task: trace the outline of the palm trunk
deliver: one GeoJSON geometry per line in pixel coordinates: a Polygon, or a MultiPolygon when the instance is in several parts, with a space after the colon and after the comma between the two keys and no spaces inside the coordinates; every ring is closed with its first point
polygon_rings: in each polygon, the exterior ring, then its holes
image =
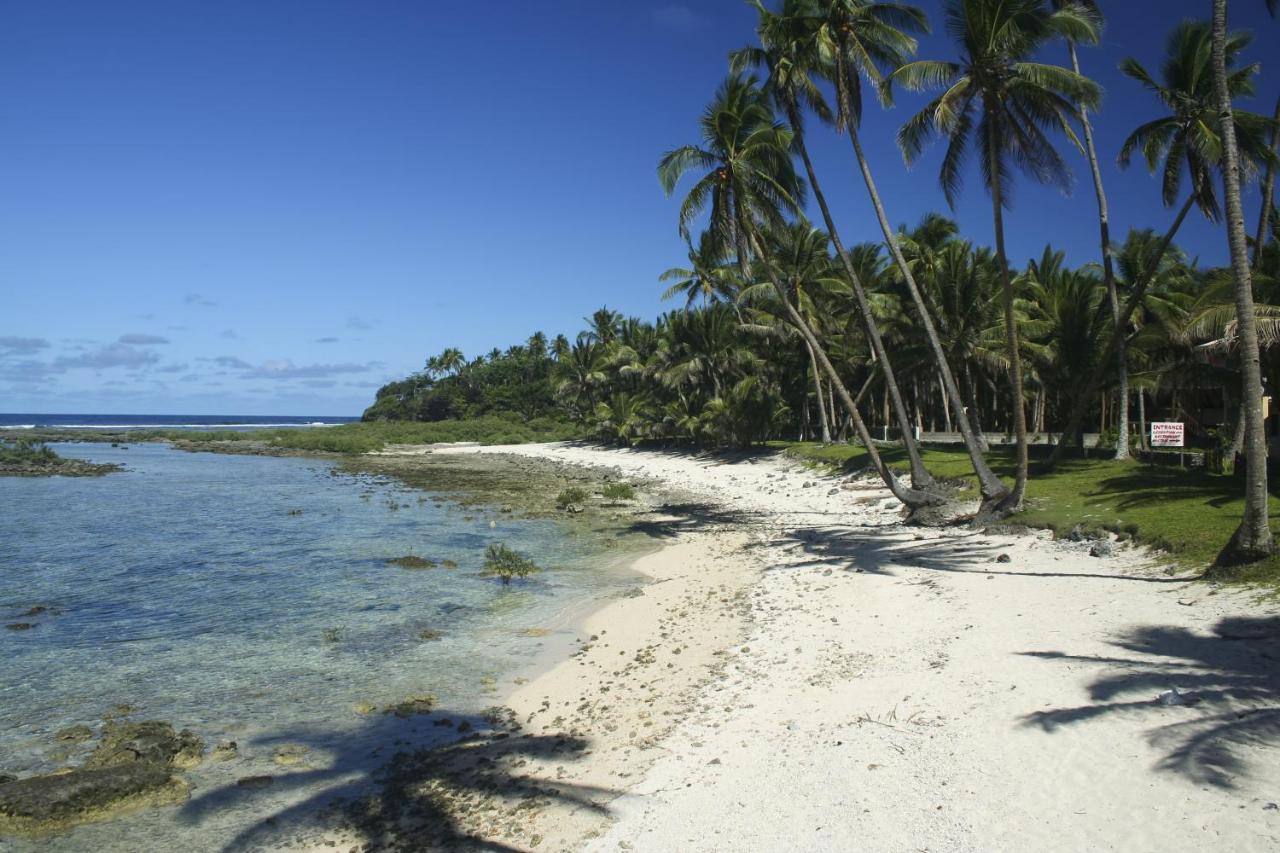
{"type": "Polygon", "coordinates": [[[1225,567],[1259,560],[1273,554],[1275,547],[1269,524],[1269,497],[1267,483],[1267,448],[1263,413],[1260,358],[1240,186],[1240,166],[1225,61],[1227,0],[1214,0],[1211,36],[1214,84],[1220,116],[1223,160],[1224,197],[1232,268],[1235,280],[1235,299],[1239,341],[1238,350],[1242,371],[1242,410],[1245,422],[1246,471],[1245,482],[1245,506],[1240,525],[1216,560],[1216,566],[1225,567]]]}
{"type": "MultiPolygon", "coordinates": [[[[1079,113],[1086,144],[1086,151],[1093,179],[1098,208],[1104,282],[1114,321],[1118,327],[1121,306],[1114,276],[1113,260],[1110,249],[1109,212],[1090,120],[1086,109],[1081,107],[1079,113]]],[[[1129,439],[1128,378],[1126,344],[1122,336],[1116,346],[1116,366],[1118,382],[1119,405],[1116,417],[1117,441],[1114,456],[1117,461],[1130,458],[1129,439]]],[[[1079,75],[1080,70],[1076,46],[1073,41],[1068,41],[1072,70],[1079,75]]]]}
{"type": "MultiPolygon", "coordinates": [[[[949,395],[944,392],[940,395],[943,409],[944,421],[945,429],[948,433],[952,432],[952,422],[949,395]]],[[[939,388],[943,389],[943,383],[940,378],[939,383],[939,388]]]]}
{"type": "Polygon", "coordinates": [[[1003,205],[999,158],[1000,144],[999,118],[995,109],[988,108],[988,154],[996,248],[1002,283],[1006,340],[1008,349],[1013,433],[1016,444],[1015,483],[1013,491],[1001,504],[1001,510],[1015,512],[1021,509],[1025,493],[1028,474],[1028,449],[1021,359],[1019,349],[1019,339],[1014,308],[1014,292],[1005,247],[1003,221],[1003,205]]]}
{"type": "MultiPolygon", "coordinates": [[[[895,232],[890,225],[855,128],[849,126],[849,134],[857,160],[889,249],[902,276],[918,313],[947,397],[954,412],[955,422],[963,439],[978,480],[985,510],[991,511],[1009,492],[1008,487],[993,473],[983,454],[985,447],[976,436],[966,412],[957,384],[928,309],[899,245],[895,232]]],[[[814,191],[830,233],[843,259],[848,257],[839,242],[825,199],[814,181],[806,153],[801,149],[814,191]]],[[[845,84],[843,63],[838,50],[836,82],[840,107],[845,115],[852,115],[849,93],[845,84]]]]}
{"type": "Polygon", "coordinates": [[[964,372],[969,402],[969,416],[972,420],[979,444],[984,452],[989,451],[990,445],[984,430],[982,414],[977,391],[977,384],[973,377],[971,368],[966,362],[964,372]]]}
{"type": "MultiPolygon", "coordinates": [[[[1253,264],[1254,272],[1258,268],[1266,243],[1270,235],[1270,219],[1273,209],[1276,172],[1276,164],[1274,159],[1267,166],[1262,186],[1262,198],[1258,229],[1255,241],[1253,264]]],[[[1273,120],[1278,124],[1273,127],[1271,132],[1270,147],[1273,154],[1277,153],[1280,142],[1280,98],[1278,97],[1273,120]]]]}
{"type": "MultiPolygon", "coordinates": [[[[853,400],[826,353],[807,323],[787,298],[785,289],[770,265],[766,263],[764,267],[768,278],[785,309],[791,323],[800,333],[812,350],[827,376],[833,392],[839,396],[843,405],[851,419],[866,450],[871,465],[896,498],[913,511],[924,507],[940,505],[942,501],[937,496],[912,488],[904,488],[885,464],[853,400]]],[[[757,234],[753,230],[745,236],[758,257],[764,257],[763,247],[757,234]]],[[[740,216],[739,230],[747,233],[749,226],[740,216]]],[[[743,268],[744,277],[750,280],[750,268],[748,263],[743,268]]]]}
{"type": "MultiPolygon", "coordinates": [[[[829,422],[833,424],[837,421],[836,411],[834,399],[834,394],[828,390],[827,399],[829,422]]],[[[855,405],[859,401],[855,398],[855,405]]]]}
{"type": "MultiPolygon", "coordinates": [[[[827,445],[831,443],[831,434],[827,411],[824,399],[821,377],[816,358],[812,347],[806,341],[806,348],[808,352],[815,390],[820,423],[821,438],[822,444],[827,445]]],[[[806,405],[806,416],[808,410],[806,405]]]]}
{"type": "Polygon", "coordinates": [[[1149,450],[1147,432],[1147,424],[1145,406],[1145,392],[1142,388],[1138,388],[1138,408],[1140,431],[1140,440],[1143,450],[1149,450]]]}
{"type": "Polygon", "coordinates": [[[1195,202],[1196,193],[1194,189],[1180,210],[1171,226],[1164,236],[1148,266],[1134,285],[1133,291],[1115,321],[1113,332],[1104,345],[1104,350],[1087,383],[1075,399],[1060,438],[1044,465],[1045,470],[1052,470],[1061,459],[1069,445],[1070,438],[1080,433],[1082,424],[1094,396],[1100,389],[1115,348],[1122,342],[1127,324],[1144,297],[1148,286],[1155,276],[1163,257],[1195,202]]]}
{"type": "Polygon", "coordinates": [[[924,465],[911,429],[909,414],[905,405],[876,321],[864,288],[839,237],[806,148],[797,109],[789,105],[788,112],[794,135],[795,148],[800,154],[816,199],[819,203],[829,235],[851,284],[873,353],[881,363],[887,392],[890,398],[894,415],[902,434],[903,445],[908,455],[913,486],[917,489],[929,489],[935,481],[924,465]]]}

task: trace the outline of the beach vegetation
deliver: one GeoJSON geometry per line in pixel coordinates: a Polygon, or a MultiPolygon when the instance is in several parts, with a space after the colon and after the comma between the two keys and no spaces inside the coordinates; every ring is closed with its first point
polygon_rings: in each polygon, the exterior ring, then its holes
{"type": "Polygon", "coordinates": [[[0,443],[0,465],[54,465],[60,462],[62,458],[53,449],[42,443],[19,440],[14,442],[5,441],[0,443]]]}
{"type": "Polygon", "coordinates": [[[480,573],[481,577],[499,577],[504,585],[509,585],[512,579],[517,578],[523,579],[539,571],[539,567],[531,560],[502,543],[491,543],[486,549],[483,569],[480,573]]]}
{"type": "Polygon", "coordinates": [[[0,439],[0,475],[27,476],[97,476],[121,470],[119,465],[93,463],[61,456],[42,441],[22,438],[14,440],[0,439]]]}
{"type": "Polygon", "coordinates": [[[620,502],[631,501],[635,499],[636,495],[636,489],[630,484],[622,482],[613,482],[605,485],[602,489],[602,495],[607,501],[620,502]]]}
{"type": "Polygon", "coordinates": [[[570,487],[561,491],[557,496],[555,501],[557,508],[564,510],[573,507],[582,507],[588,499],[589,495],[587,491],[579,487],[570,487]]]}
{"type": "Polygon", "coordinates": [[[582,429],[563,418],[543,417],[525,420],[510,414],[481,416],[464,420],[452,419],[437,421],[372,421],[303,429],[291,428],[260,430],[171,431],[151,435],[152,439],[166,439],[194,449],[225,443],[256,443],[284,451],[353,454],[375,452],[396,444],[439,444],[469,442],[491,445],[568,440],[581,437],[582,429]]]}

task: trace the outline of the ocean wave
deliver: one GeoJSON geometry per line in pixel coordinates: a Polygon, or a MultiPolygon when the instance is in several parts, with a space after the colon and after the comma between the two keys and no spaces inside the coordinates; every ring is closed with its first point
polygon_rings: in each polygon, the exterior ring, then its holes
{"type": "Polygon", "coordinates": [[[130,424],[81,424],[65,423],[6,425],[0,428],[23,429],[45,428],[50,429],[119,430],[144,429],[180,429],[203,430],[247,429],[327,427],[340,425],[335,422],[282,422],[278,423],[215,423],[193,424],[156,423],[130,424]]]}

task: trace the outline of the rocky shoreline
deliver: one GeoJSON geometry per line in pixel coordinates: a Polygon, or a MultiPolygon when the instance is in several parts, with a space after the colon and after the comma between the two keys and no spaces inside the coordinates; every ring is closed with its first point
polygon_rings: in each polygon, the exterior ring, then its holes
{"type": "MultiPolygon", "coordinates": [[[[81,764],[47,774],[22,778],[0,776],[0,836],[39,838],[60,833],[80,824],[113,819],[142,809],[184,802],[189,796],[190,784],[177,773],[199,766],[204,760],[204,742],[188,730],[177,731],[169,722],[154,720],[132,722],[124,718],[109,715],[103,722],[94,745],[81,764]]],[[[56,733],[56,739],[70,750],[96,737],[88,725],[77,725],[56,733]]]]}
{"type": "Polygon", "coordinates": [[[93,463],[71,458],[60,457],[53,461],[35,462],[16,462],[12,463],[0,462],[0,476],[35,477],[51,477],[55,476],[74,477],[96,477],[125,470],[123,466],[111,463],[93,463]]]}
{"type": "MultiPolygon", "coordinates": [[[[47,754],[48,762],[23,779],[0,773],[0,838],[39,839],[59,835],[83,824],[109,821],[144,810],[187,803],[193,790],[232,788],[248,796],[271,796],[267,791],[288,789],[290,773],[303,772],[325,760],[322,754],[305,755],[307,748],[278,750],[272,759],[281,771],[260,767],[262,755],[248,755],[229,741],[209,752],[194,734],[155,720],[129,723],[120,710],[109,712],[102,723],[80,724],[51,736],[55,746],[47,754]],[[235,776],[240,759],[250,759],[235,776]]],[[[343,458],[334,474],[394,479],[410,487],[430,490],[436,501],[476,507],[476,513],[493,514],[501,525],[502,516],[552,518],[610,545],[622,546],[635,518],[648,514],[651,504],[666,500],[643,485],[636,500],[612,500],[602,496],[606,486],[621,479],[618,471],[585,471],[582,467],[509,455],[403,458],[343,458]],[[574,513],[556,503],[557,493],[569,488],[581,489],[587,497],[574,513]]],[[[397,701],[361,702],[334,711],[374,720],[386,715],[432,731],[455,746],[513,738],[508,714],[498,709],[482,718],[464,717],[437,708],[436,697],[418,693],[397,701]]],[[[18,633],[39,627],[35,616],[57,614],[52,607],[36,606],[22,612],[24,620],[4,626],[18,633]]],[[[370,818],[357,798],[342,813],[367,822],[370,818]]],[[[381,772],[390,781],[396,777],[395,761],[381,772]]],[[[435,632],[423,632],[423,640],[439,638],[435,632]]],[[[542,638],[547,632],[530,630],[530,636],[542,638]]],[[[428,762],[425,752],[416,759],[428,762]]]]}

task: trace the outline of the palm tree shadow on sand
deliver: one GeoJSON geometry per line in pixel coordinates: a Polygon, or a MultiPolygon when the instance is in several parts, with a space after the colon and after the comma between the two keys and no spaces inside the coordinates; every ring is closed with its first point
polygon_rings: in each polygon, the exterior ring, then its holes
{"type": "Polygon", "coordinates": [[[1114,656],[1074,655],[1063,652],[1025,652],[1029,656],[1072,663],[1091,663],[1109,669],[1089,686],[1093,704],[1042,711],[1028,715],[1023,722],[1052,732],[1062,726],[1086,723],[1090,720],[1113,714],[1158,715],[1160,722],[1148,731],[1147,740],[1163,754],[1156,768],[1184,775],[1194,782],[1230,789],[1258,763],[1276,760],[1267,754],[1280,741],[1280,616],[1224,618],[1208,634],[1178,626],[1142,626],[1129,632],[1112,643],[1124,653],[1114,656]],[[1179,692],[1172,704],[1164,705],[1155,697],[1167,691],[1179,692]]]}
{"type": "Polygon", "coordinates": [[[316,843],[319,834],[333,834],[365,851],[513,851],[521,849],[490,836],[520,837],[523,813],[558,803],[607,815],[606,803],[616,792],[539,777],[535,767],[575,761],[590,747],[587,740],[567,735],[528,735],[511,720],[436,712],[406,720],[387,714],[372,717],[360,732],[287,731],[256,739],[249,746],[258,751],[268,751],[285,744],[322,743],[331,760],[323,767],[284,772],[261,784],[235,783],[214,788],[192,799],[180,810],[179,819],[194,826],[225,810],[271,811],[265,802],[300,789],[307,791],[302,800],[258,818],[223,847],[224,853],[275,848],[292,843],[316,843]],[[409,724],[439,726],[435,738],[419,739],[412,751],[397,751],[389,760],[375,755],[378,746],[405,745],[409,724]]]}

